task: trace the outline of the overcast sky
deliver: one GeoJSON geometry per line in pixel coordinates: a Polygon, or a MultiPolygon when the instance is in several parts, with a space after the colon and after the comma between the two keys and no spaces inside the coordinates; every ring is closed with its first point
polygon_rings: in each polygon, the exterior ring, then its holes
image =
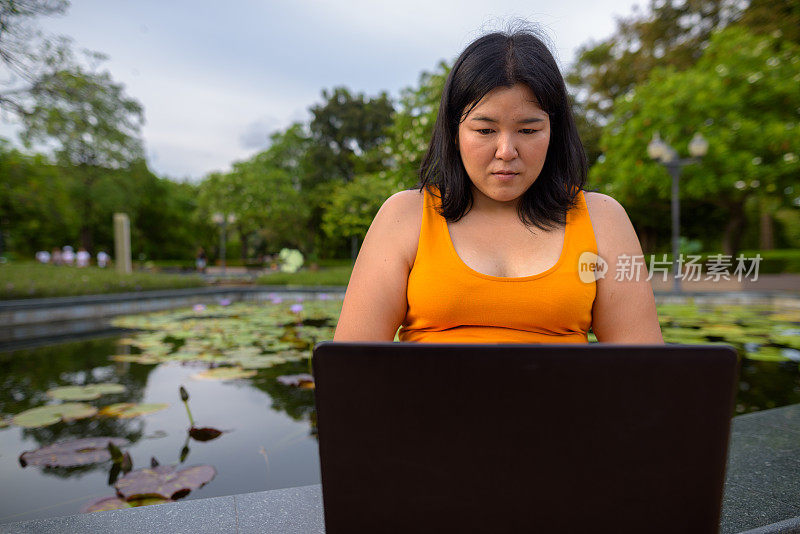
{"type": "MultiPolygon", "coordinates": [[[[74,38],[75,47],[97,50],[110,56],[105,66],[145,108],[146,120],[143,132],[149,164],[157,174],[174,178],[201,178],[210,171],[227,170],[234,161],[245,159],[266,146],[269,133],[308,117],[308,108],[321,100],[321,89],[342,85],[371,96],[385,90],[395,97],[401,88],[416,85],[421,71],[433,69],[440,60],[452,60],[471,40],[517,16],[539,23],[549,36],[562,69],[571,63],[580,44],[612,34],[617,17],[631,15],[635,0],[525,0],[406,0],[402,2],[383,2],[372,0],[261,0],[165,0],[74,0],[66,15],[41,20],[40,26],[44,31],[74,38]]],[[[9,135],[7,125],[0,133],[9,135]]]]}

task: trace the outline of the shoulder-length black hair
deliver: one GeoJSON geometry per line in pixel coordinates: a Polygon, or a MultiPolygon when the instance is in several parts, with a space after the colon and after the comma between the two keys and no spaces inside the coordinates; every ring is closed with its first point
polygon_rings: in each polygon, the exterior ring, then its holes
{"type": "Polygon", "coordinates": [[[463,165],[456,142],[459,124],[467,114],[487,93],[498,87],[510,87],[518,83],[526,84],[534,93],[542,110],[548,113],[550,121],[550,139],[544,165],[539,176],[521,198],[518,209],[519,217],[525,224],[545,230],[565,224],[567,211],[574,205],[578,192],[585,187],[587,171],[586,156],[576,128],[563,78],[552,55],[543,41],[526,29],[510,32],[490,33],[472,42],[457,59],[446,81],[430,145],[420,167],[420,189],[436,187],[441,197],[441,214],[449,221],[457,221],[471,209],[473,200],[470,180],[463,165]]]}

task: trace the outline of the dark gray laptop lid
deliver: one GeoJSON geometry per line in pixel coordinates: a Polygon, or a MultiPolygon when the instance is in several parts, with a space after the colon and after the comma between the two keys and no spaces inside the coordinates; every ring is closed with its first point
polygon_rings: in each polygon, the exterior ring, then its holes
{"type": "Polygon", "coordinates": [[[729,428],[735,390],[737,359],[732,348],[716,346],[504,345],[345,344],[325,342],[316,348],[313,356],[322,477],[327,532],[717,532],[719,520],[729,428]]]}

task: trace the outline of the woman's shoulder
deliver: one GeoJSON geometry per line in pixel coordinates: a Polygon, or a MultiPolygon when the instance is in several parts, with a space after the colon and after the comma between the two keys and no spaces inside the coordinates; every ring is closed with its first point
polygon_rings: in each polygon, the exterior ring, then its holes
{"type": "Polygon", "coordinates": [[[608,252],[616,253],[623,250],[638,248],[638,238],[627,214],[623,206],[615,199],[607,195],[594,192],[583,192],[594,232],[599,253],[608,252]]]}
{"type": "Polygon", "coordinates": [[[589,215],[596,227],[598,223],[607,224],[617,222],[623,222],[628,220],[627,215],[622,205],[616,200],[608,195],[596,192],[584,191],[583,193],[589,215]]]}
{"type": "Polygon", "coordinates": [[[422,207],[424,195],[422,191],[414,189],[401,191],[392,195],[384,202],[376,216],[376,221],[383,223],[387,223],[393,225],[400,224],[404,227],[411,226],[417,226],[421,225],[422,207]]]}
{"type": "Polygon", "coordinates": [[[377,234],[385,237],[396,246],[409,263],[413,264],[416,253],[421,227],[423,202],[424,195],[422,191],[415,189],[401,191],[390,196],[383,204],[374,219],[371,230],[377,234]]]}

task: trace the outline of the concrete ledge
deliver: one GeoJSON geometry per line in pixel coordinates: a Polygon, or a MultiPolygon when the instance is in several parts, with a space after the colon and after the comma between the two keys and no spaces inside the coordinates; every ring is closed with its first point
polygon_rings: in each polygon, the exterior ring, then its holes
{"type": "Polygon", "coordinates": [[[741,534],[793,534],[800,533],[800,517],[796,517],[791,519],[763,527],[749,530],[741,534]]]}
{"type": "Polygon", "coordinates": [[[120,534],[142,534],[165,533],[185,534],[204,533],[267,533],[306,534],[325,533],[320,485],[308,486],[229,496],[194,500],[115,511],[93,513],[0,525],[0,532],[10,534],[46,534],[82,532],[120,534]]]}
{"type": "MultiPolygon", "coordinates": [[[[187,501],[120,511],[104,512],[0,525],[1,533],[109,532],[118,533],[182,532],[295,533],[311,534],[324,532],[324,517],[320,484],[302,487],[187,501]]],[[[734,418],[720,532],[724,534],[777,534],[800,533],[800,404],[734,418]]]]}

